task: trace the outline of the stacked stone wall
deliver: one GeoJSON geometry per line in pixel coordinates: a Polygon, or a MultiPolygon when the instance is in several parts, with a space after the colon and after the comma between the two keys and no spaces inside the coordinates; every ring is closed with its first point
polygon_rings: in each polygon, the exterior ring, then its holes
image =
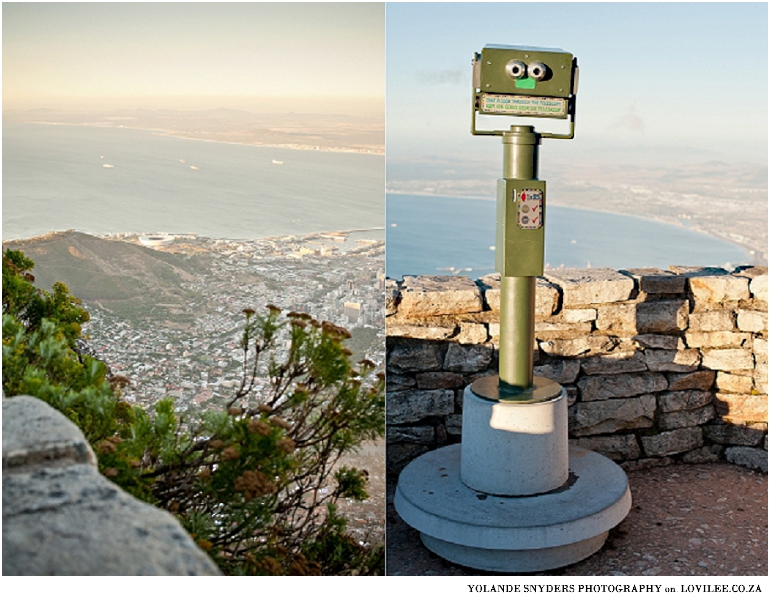
{"type": "MultiPolygon", "coordinates": [[[[570,441],[603,454],[629,468],[668,464],[677,461],[693,463],[724,460],[767,471],[767,268],[743,266],[730,272],[721,268],[673,267],[666,271],[655,269],[556,269],[537,279],[535,342],[535,374],[557,381],[568,391],[570,441]]],[[[462,390],[475,379],[498,372],[500,275],[490,275],[474,281],[466,277],[408,276],[401,281],[387,280],[387,451],[389,472],[396,473],[415,457],[435,448],[460,441],[462,432],[462,390]]]]}

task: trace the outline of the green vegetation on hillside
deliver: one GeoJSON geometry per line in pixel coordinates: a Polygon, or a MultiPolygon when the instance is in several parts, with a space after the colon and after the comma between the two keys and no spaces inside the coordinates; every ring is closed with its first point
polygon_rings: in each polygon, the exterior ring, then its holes
{"type": "Polygon", "coordinates": [[[241,347],[245,354],[242,383],[224,409],[183,418],[176,413],[171,399],[160,399],[149,412],[121,400],[121,389],[130,382],[119,376],[108,379],[105,364],[76,351],[81,325],[89,316],[62,283],[49,292],[35,287],[30,271],[35,264],[21,252],[8,250],[3,253],[3,392],[9,397],[20,394],[35,395],[63,412],[81,428],[98,455],[100,471],[132,494],[175,514],[203,550],[207,551],[226,574],[383,574],[384,548],[359,545],[346,531],[346,521],[336,511],[340,499],[366,499],[366,471],[336,465],[344,454],[384,434],[384,376],[373,374],[373,364],[364,360],[353,368],[343,343],[350,335],[346,330],[299,313],[283,314],[271,305],[263,315],[246,309],[241,347]],[[266,376],[269,382],[258,394],[258,379],[266,376]],[[278,353],[277,348],[287,341],[288,351],[278,353]]]}
{"type": "Polygon", "coordinates": [[[8,249],[23,250],[35,263],[34,274],[38,287],[48,291],[59,281],[64,281],[75,296],[87,302],[97,304],[125,319],[134,320],[150,315],[154,318],[188,321],[190,317],[173,310],[173,306],[185,306],[197,298],[197,294],[184,287],[183,283],[191,281],[208,267],[208,258],[204,256],[182,256],[167,252],[161,252],[135,244],[98,238],[74,230],[10,244],[8,249]]]}

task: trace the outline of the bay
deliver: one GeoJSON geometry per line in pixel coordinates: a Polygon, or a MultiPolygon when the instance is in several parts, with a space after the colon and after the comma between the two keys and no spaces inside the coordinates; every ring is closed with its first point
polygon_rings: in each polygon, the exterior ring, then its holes
{"type": "Polygon", "coordinates": [[[11,123],[3,126],[3,239],[21,239],[69,228],[92,234],[136,232],[194,233],[212,238],[251,239],[281,235],[300,235],[323,231],[384,228],[384,156],[308,151],[186,139],[126,128],[11,123]]]}
{"type": "MultiPolygon", "coordinates": [[[[672,265],[711,266],[751,264],[748,254],[737,245],[691,230],[643,218],[556,206],[548,206],[545,259],[551,267],[609,267],[617,269],[641,267],[667,268],[672,265]]],[[[462,274],[475,278],[495,271],[495,200],[391,194],[387,195],[387,234],[386,275],[394,279],[401,279],[405,275],[438,274],[462,274]]]]}

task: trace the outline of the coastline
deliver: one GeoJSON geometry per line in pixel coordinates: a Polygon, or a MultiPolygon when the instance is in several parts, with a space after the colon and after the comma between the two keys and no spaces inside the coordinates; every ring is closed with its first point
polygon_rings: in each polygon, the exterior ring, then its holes
{"type": "Polygon", "coordinates": [[[139,127],[134,126],[91,123],[75,123],[44,121],[12,121],[12,124],[31,125],[87,127],[109,129],[128,129],[134,131],[144,131],[154,135],[194,141],[269,148],[276,148],[303,151],[310,151],[351,154],[357,154],[377,156],[385,156],[384,148],[371,150],[359,148],[341,147],[326,147],[296,144],[276,144],[255,142],[251,143],[218,139],[212,139],[204,137],[194,137],[180,133],[159,128],[139,127]]]}
{"type": "Polygon", "coordinates": [[[163,235],[181,239],[205,239],[237,243],[242,242],[271,241],[293,238],[304,239],[315,237],[328,237],[344,235],[346,238],[354,233],[364,233],[370,231],[385,231],[386,227],[382,226],[339,230],[319,231],[306,234],[302,233],[274,235],[251,238],[237,238],[215,237],[189,232],[180,232],[176,233],[155,231],[151,232],[136,232],[132,231],[122,232],[94,233],[75,229],[53,230],[43,234],[20,238],[2,239],[2,245],[23,245],[45,241],[73,232],[81,233],[102,239],[110,239],[126,241],[127,239],[163,235]]]}
{"type": "MultiPolygon", "coordinates": [[[[742,243],[721,234],[717,231],[707,230],[700,226],[686,226],[676,219],[658,218],[650,216],[636,214],[632,212],[622,212],[578,207],[557,201],[550,201],[549,206],[600,214],[636,218],[650,222],[669,225],[685,231],[702,234],[733,245],[741,249],[750,259],[754,259],[751,252],[758,252],[759,248],[751,245],[742,243]]],[[[386,195],[412,196],[436,198],[447,198],[476,201],[484,201],[495,202],[497,198],[486,196],[473,196],[445,194],[439,195],[426,192],[403,192],[387,190],[386,195]]]]}

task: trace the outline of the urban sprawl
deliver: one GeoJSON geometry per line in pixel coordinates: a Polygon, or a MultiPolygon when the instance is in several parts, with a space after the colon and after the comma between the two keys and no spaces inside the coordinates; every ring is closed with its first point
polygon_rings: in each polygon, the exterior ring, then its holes
{"type": "MultiPolygon", "coordinates": [[[[231,399],[240,384],[243,370],[242,332],[245,321],[243,310],[249,308],[265,314],[267,304],[308,314],[319,321],[327,321],[348,328],[364,347],[357,359],[366,358],[377,364],[376,371],[384,371],[384,241],[366,238],[374,232],[361,231],[277,237],[249,241],[217,240],[191,235],[144,235],[128,234],[104,236],[151,246],[158,250],[184,255],[197,255],[209,258],[210,265],[182,284],[191,299],[188,303],[165,306],[166,318],[123,318],[97,305],[86,305],[92,315],[84,330],[95,355],[107,363],[113,375],[126,376],[132,384],[123,391],[127,400],[147,407],[163,397],[173,397],[178,411],[201,410],[231,399]]],[[[268,378],[261,378],[255,392],[257,396],[268,378]]],[[[283,341],[280,349],[286,349],[289,342],[283,341]]]]}

